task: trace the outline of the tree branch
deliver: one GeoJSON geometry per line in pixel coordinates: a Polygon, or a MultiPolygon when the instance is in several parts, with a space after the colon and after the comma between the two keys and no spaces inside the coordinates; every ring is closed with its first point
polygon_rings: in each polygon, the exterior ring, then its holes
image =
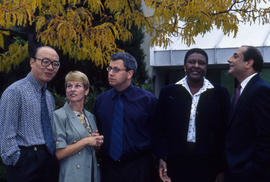
{"type": "Polygon", "coordinates": [[[7,31],[11,33],[11,35],[13,35],[22,36],[22,37],[27,35],[27,32],[12,30],[13,29],[8,29],[0,27],[0,31],[7,31]]]}

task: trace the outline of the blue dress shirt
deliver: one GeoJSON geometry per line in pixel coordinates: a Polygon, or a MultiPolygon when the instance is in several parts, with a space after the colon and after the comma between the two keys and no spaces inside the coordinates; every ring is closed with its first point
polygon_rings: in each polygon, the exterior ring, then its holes
{"type": "MultiPolygon", "coordinates": [[[[0,102],[0,149],[1,157],[3,161],[6,165],[15,165],[18,160],[20,156],[20,150],[19,146],[28,146],[45,144],[42,128],[41,119],[41,91],[42,87],[36,79],[35,79],[30,72],[26,77],[14,83],[7,88],[2,95],[0,102]]],[[[46,100],[49,114],[49,118],[52,123],[53,112],[55,107],[54,98],[47,89],[46,91],[46,100]]]]}
{"type": "MultiPolygon", "coordinates": [[[[151,149],[151,137],[152,133],[151,133],[153,117],[154,112],[157,101],[156,97],[152,93],[131,85],[121,93],[124,107],[123,131],[123,156],[119,159],[127,159],[131,158],[151,149]]],[[[99,95],[96,100],[95,104],[94,111],[101,134],[104,135],[104,153],[109,156],[109,151],[110,141],[114,104],[118,94],[116,90],[112,88],[104,93],[99,95]]]]}

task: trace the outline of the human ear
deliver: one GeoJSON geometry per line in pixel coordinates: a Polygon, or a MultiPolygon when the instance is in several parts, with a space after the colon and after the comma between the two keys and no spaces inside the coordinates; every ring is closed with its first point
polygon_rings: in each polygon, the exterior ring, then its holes
{"type": "Polygon", "coordinates": [[[89,88],[85,90],[85,95],[86,97],[89,93],[89,88]]]}
{"type": "Polygon", "coordinates": [[[31,69],[34,62],[35,62],[34,58],[30,58],[30,62],[29,62],[31,69]]]}
{"type": "Polygon", "coordinates": [[[128,73],[128,79],[132,79],[132,78],[134,74],[134,70],[129,70],[128,73]]]}
{"type": "Polygon", "coordinates": [[[246,65],[248,68],[252,68],[254,64],[254,60],[253,59],[249,59],[251,60],[246,61],[246,65]]]}

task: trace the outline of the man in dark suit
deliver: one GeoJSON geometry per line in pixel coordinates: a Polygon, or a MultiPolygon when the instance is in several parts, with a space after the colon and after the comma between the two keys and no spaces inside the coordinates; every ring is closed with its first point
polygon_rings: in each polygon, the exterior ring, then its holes
{"type": "Polygon", "coordinates": [[[207,72],[208,56],[204,50],[195,48],[188,51],[185,56],[184,61],[184,68],[186,76],[176,83],[170,84],[162,89],[159,98],[156,115],[156,129],[154,133],[154,145],[155,151],[160,161],[159,173],[163,182],[179,182],[215,182],[215,180],[219,182],[223,180],[223,172],[225,164],[224,148],[225,138],[225,123],[228,117],[229,107],[230,103],[228,91],[222,86],[212,83],[205,78],[206,70],[207,72]]]}
{"type": "Polygon", "coordinates": [[[262,70],[263,64],[263,58],[259,50],[254,47],[248,46],[242,46],[236,50],[232,56],[228,60],[230,68],[229,69],[229,74],[236,78],[239,83],[240,92],[236,89],[240,95],[239,100],[237,94],[234,96],[234,105],[228,124],[228,132],[226,138],[226,146],[225,151],[229,169],[225,176],[225,182],[269,182],[270,164],[270,86],[263,80],[261,78],[258,73],[262,70]]]}

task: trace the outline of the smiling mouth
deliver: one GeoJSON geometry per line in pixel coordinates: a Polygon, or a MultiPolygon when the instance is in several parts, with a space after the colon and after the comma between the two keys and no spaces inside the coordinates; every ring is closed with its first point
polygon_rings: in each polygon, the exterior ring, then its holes
{"type": "Polygon", "coordinates": [[[190,74],[195,75],[201,75],[201,72],[195,71],[191,72],[190,73],[190,74]]]}
{"type": "Polygon", "coordinates": [[[45,73],[45,75],[50,77],[53,76],[53,73],[45,73]]]}

